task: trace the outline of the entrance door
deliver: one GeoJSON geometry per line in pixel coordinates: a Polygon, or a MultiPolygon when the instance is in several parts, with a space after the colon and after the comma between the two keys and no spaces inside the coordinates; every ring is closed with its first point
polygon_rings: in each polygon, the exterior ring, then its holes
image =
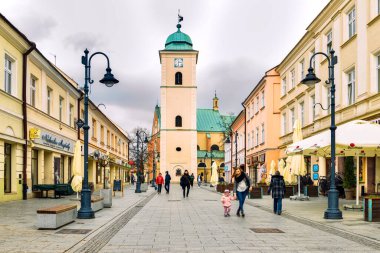
{"type": "Polygon", "coordinates": [[[11,168],[11,144],[9,144],[5,143],[4,150],[4,192],[6,193],[10,193],[11,191],[11,175],[12,177],[11,168]]]}
{"type": "Polygon", "coordinates": [[[376,158],[374,157],[368,157],[367,160],[367,193],[375,193],[376,189],[375,185],[376,175],[376,158]]]}
{"type": "Polygon", "coordinates": [[[59,184],[61,181],[61,172],[60,168],[61,162],[61,158],[55,157],[54,158],[54,184],[59,184]]]}
{"type": "Polygon", "coordinates": [[[37,185],[38,183],[38,150],[32,149],[31,160],[31,173],[32,185],[37,185]]]}

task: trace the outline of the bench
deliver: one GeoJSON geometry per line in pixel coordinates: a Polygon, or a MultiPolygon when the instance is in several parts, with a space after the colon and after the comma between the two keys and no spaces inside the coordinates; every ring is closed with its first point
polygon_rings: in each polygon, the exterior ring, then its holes
{"type": "Polygon", "coordinates": [[[38,192],[38,191],[42,193],[42,198],[44,190],[46,193],[45,198],[48,198],[48,192],[50,191],[54,191],[54,198],[57,198],[57,194],[59,198],[63,195],[67,196],[68,195],[72,195],[74,192],[70,184],[40,184],[36,185],[33,185],[32,187],[32,191],[34,192],[38,192]]]}
{"type": "Polygon", "coordinates": [[[105,198],[98,196],[96,196],[92,195],[91,198],[91,207],[94,212],[96,212],[104,208],[103,199],[105,198]]]}
{"type": "Polygon", "coordinates": [[[56,229],[74,221],[77,216],[77,205],[75,204],[67,204],[63,205],[60,205],[47,208],[38,209],[37,212],[37,225],[38,229],[56,229]]]}

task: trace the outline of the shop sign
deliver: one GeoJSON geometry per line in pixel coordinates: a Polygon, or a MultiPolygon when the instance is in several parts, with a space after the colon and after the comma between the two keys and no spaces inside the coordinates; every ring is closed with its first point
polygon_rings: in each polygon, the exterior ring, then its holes
{"type": "Polygon", "coordinates": [[[59,150],[72,153],[74,152],[74,142],[65,138],[58,136],[55,135],[49,132],[42,130],[40,130],[41,134],[40,135],[41,137],[37,139],[33,139],[36,144],[40,144],[46,146],[59,150]]]}
{"type": "Polygon", "coordinates": [[[29,136],[31,140],[38,139],[42,138],[41,137],[41,130],[36,128],[31,128],[29,132],[29,136]]]}

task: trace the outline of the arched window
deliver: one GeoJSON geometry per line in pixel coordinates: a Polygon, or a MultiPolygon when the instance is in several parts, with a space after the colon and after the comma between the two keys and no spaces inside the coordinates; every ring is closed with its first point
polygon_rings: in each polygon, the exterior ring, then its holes
{"type": "Polygon", "coordinates": [[[175,126],[178,127],[182,127],[182,117],[180,116],[176,116],[175,121],[175,126]]]}
{"type": "Polygon", "coordinates": [[[211,146],[211,150],[214,151],[219,151],[219,146],[214,144],[214,145],[211,146]]]}
{"type": "Polygon", "coordinates": [[[182,73],[181,72],[177,72],[175,75],[175,84],[178,85],[182,85],[182,73]]]}
{"type": "Polygon", "coordinates": [[[200,146],[198,144],[197,146],[197,150],[199,151],[200,150],[200,146]]]}

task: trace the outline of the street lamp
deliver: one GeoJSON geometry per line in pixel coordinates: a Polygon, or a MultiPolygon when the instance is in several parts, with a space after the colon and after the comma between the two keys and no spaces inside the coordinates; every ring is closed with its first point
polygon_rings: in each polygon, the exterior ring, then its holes
{"type": "Polygon", "coordinates": [[[156,173],[156,161],[160,162],[159,161],[159,159],[160,157],[158,152],[156,152],[156,144],[154,144],[153,157],[153,172],[152,185],[150,186],[155,187],[156,187],[155,183],[156,173]]]}
{"type": "Polygon", "coordinates": [[[143,145],[148,143],[148,138],[146,133],[142,130],[137,130],[136,134],[137,140],[137,148],[136,146],[137,152],[137,177],[135,193],[141,193],[141,170],[143,166],[143,145]],[[139,150],[140,140],[142,144],[141,154],[141,158],[140,155],[139,150]],[[143,135],[146,138],[142,138],[143,135]]]}
{"type": "Polygon", "coordinates": [[[94,212],[91,207],[91,190],[89,189],[88,180],[88,133],[89,129],[88,120],[88,112],[89,100],[88,96],[89,90],[89,84],[92,84],[94,82],[91,78],[91,59],[96,55],[100,54],[106,57],[107,63],[106,73],[103,78],[99,82],[104,83],[107,87],[111,87],[115,84],[120,82],[112,75],[108,56],[102,52],[95,52],[89,57],[89,51],[86,49],[84,52],[84,56],[82,56],[82,63],[85,67],[85,73],[84,96],[84,121],[78,121],[78,126],[79,128],[83,127],[84,131],[84,177],[82,189],[81,194],[81,206],[78,212],[78,218],[83,219],[87,219],[94,218],[94,212]]]}
{"type": "Polygon", "coordinates": [[[313,58],[317,55],[322,55],[326,57],[328,61],[329,80],[325,83],[331,85],[330,89],[331,103],[330,101],[331,111],[331,124],[330,128],[331,132],[331,176],[330,183],[331,181],[330,189],[328,192],[328,207],[325,211],[324,216],[325,219],[342,219],[342,213],[339,209],[339,193],[336,188],[335,181],[335,170],[336,148],[335,133],[336,129],[335,120],[335,95],[334,70],[334,65],[336,65],[338,61],[337,56],[334,56],[335,50],[330,50],[330,56],[325,53],[321,52],[314,53],[310,59],[310,66],[308,70],[308,74],[306,76],[301,82],[309,86],[313,86],[321,81],[315,74],[313,69],[312,62],[313,58]]]}

